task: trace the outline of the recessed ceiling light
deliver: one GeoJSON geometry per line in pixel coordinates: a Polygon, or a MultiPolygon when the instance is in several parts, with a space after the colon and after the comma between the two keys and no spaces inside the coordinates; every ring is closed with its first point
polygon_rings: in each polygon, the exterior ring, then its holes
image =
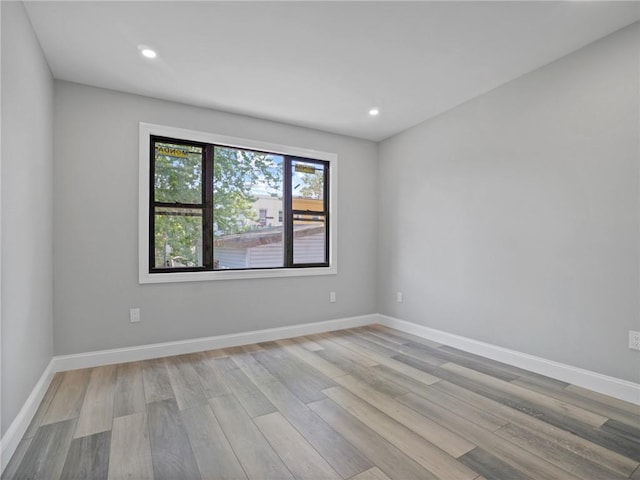
{"type": "Polygon", "coordinates": [[[377,116],[380,112],[378,108],[373,108],[369,110],[369,115],[372,116],[377,116]]]}
{"type": "Polygon", "coordinates": [[[148,48],[145,48],[141,49],[141,54],[145,57],[151,59],[156,58],[157,56],[157,54],[155,50],[148,48]]]}

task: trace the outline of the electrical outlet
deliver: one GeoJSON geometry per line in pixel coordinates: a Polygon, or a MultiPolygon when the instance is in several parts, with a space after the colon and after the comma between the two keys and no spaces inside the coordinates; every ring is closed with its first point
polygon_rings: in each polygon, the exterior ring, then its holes
{"type": "Polygon", "coordinates": [[[629,348],[632,349],[640,350],[640,332],[634,331],[629,331],[629,348]]]}
{"type": "Polygon", "coordinates": [[[403,301],[403,293],[399,291],[398,290],[396,297],[396,299],[398,303],[402,303],[403,301]]]}
{"type": "Polygon", "coordinates": [[[336,301],[336,292],[330,292],[330,301],[331,303],[335,303],[336,301]]]}
{"type": "Polygon", "coordinates": [[[131,323],[135,323],[140,322],[140,309],[138,308],[131,308],[130,311],[130,321],[131,323]]]}

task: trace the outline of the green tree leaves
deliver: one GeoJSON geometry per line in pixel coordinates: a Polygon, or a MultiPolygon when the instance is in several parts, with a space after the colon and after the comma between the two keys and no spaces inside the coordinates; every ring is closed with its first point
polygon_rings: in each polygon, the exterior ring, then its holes
{"type": "Polygon", "coordinates": [[[251,229],[257,219],[257,215],[252,208],[257,199],[255,192],[262,189],[265,193],[282,197],[282,159],[276,155],[226,147],[216,147],[214,157],[214,229],[217,236],[235,234],[245,232],[251,229]]]}
{"type": "Polygon", "coordinates": [[[304,174],[302,177],[303,185],[299,190],[302,197],[306,198],[315,199],[319,199],[323,198],[324,186],[324,179],[323,170],[314,174],[304,174]]]}
{"type": "MultiPolygon", "coordinates": [[[[204,150],[201,146],[155,142],[154,175],[155,228],[154,235],[156,268],[189,267],[204,266],[202,249],[204,201],[203,190],[205,183],[203,176],[204,150]]],[[[216,146],[214,150],[213,169],[213,228],[215,236],[221,236],[242,233],[252,229],[256,225],[257,215],[253,208],[258,193],[282,198],[282,186],[283,168],[282,157],[273,154],[216,146]]]]}
{"type": "MultiPolygon", "coordinates": [[[[173,151],[184,152],[184,157],[169,156],[156,152],[155,157],[155,177],[154,181],[155,195],[155,201],[171,203],[187,203],[198,204],[202,202],[202,147],[171,146],[173,151]]],[[[164,149],[168,149],[167,144],[160,144],[164,149]]]]}
{"type": "MultiPolygon", "coordinates": [[[[161,143],[156,143],[155,159],[154,194],[155,201],[170,204],[201,204],[203,183],[202,179],[203,151],[202,147],[161,143]]],[[[202,225],[201,210],[195,209],[157,207],[155,218],[155,267],[202,266],[202,225]]]]}

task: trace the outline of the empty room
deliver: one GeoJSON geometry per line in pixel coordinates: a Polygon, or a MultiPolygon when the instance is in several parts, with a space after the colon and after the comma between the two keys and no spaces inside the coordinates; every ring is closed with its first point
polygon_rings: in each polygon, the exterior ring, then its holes
{"type": "Polygon", "coordinates": [[[630,1],[350,1],[0,1],[1,48],[0,267],[0,454],[2,479],[486,480],[551,479],[640,479],[640,2],[630,1]]]}

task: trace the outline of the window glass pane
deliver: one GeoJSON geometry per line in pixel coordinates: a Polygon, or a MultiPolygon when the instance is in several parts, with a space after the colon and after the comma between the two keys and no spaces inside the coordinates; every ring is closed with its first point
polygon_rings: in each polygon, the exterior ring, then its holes
{"type": "Polygon", "coordinates": [[[316,163],[297,161],[292,161],[292,174],[291,178],[292,192],[292,206],[293,210],[324,211],[324,193],[325,171],[325,165],[316,163]]]}
{"type": "Polygon", "coordinates": [[[234,269],[279,268],[284,267],[284,248],[282,227],[281,228],[265,229],[253,230],[238,234],[216,236],[214,243],[214,270],[234,269]]]}
{"type": "Polygon", "coordinates": [[[172,268],[199,267],[203,266],[202,243],[202,209],[163,208],[157,207],[155,218],[155,268],[172,268]]]}
{"type": "Polygon", "coordinates": [[[283,157],[279,155],[227,147],[215,146],[214,154],[214,269],[272,268],[284,267],[283,223],[278,213],[283,210],[283,157]]]}
{"type": "Polygon", "coordinates": [[[200,147],[156,142],[155,147],[155,176],[154,181],[156,202],[202,204],[202,148],[200,147]]]}
{"type": "Polygon", "coordinates": [[[294,215],[293,256],[293,264],[322,263],[326,263],[326,230],[325,217],[321,215],[294,215]]]}

